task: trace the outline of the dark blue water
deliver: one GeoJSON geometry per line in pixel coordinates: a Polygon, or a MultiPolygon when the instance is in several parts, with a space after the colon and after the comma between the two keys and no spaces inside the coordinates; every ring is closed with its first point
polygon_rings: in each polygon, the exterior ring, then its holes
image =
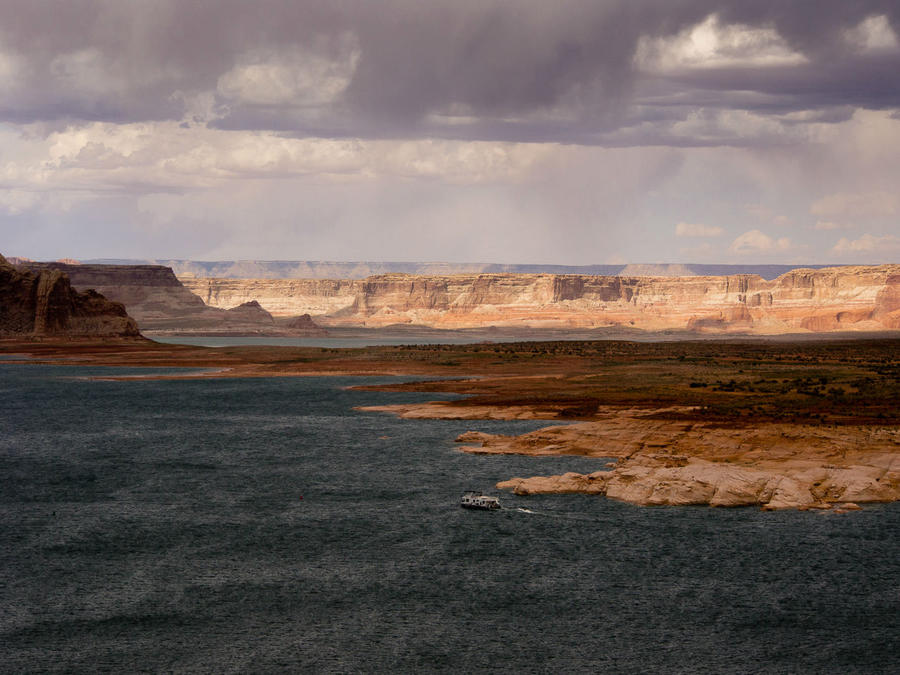
{"type": "Polygon", "coordinates": [[[371,672],[382,671],[621,672],[896,672],[900,641],[900,503],[846,515],[695,508],[642,508],[586,496],[502,497],[502,512],[466,512],[455,505],[464,488],[487,488],[508,477],[599,469],[596,459],[464,456],[451,441],[461,431],[524,432],[538,423],[415,421],[352,411],[353,406],[439,397],[344,390],[360,378],[140,381],[91,380],[85,375],[140,372],[3,363],[0,374],[0,671],[371,672]]]}

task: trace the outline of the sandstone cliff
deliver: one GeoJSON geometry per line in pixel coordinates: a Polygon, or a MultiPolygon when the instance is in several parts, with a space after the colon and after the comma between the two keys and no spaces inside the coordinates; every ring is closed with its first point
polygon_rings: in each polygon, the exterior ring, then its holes
{"type": "Polygon", "coordinates": [[[490,326],[564,328],[626,327],[652,331],[685,330],[698,332],[771,334],[801,332],[896,330],[900,324],[900,265],[796,269],[769,281],[757,275],[668,277],[531,274],[493,274],[426,276],[392,274],[373,276],[361,280],[285,279],[220,279],[185,277],[182,283],[211,306],[230,308],[255,299],[275,316],[310,314],[326,325],[362,325],[374,327],[396,324],[410,324],[448,329],[490,326]]]}
{"type": "Polygon", "coordinates": [[[289,316],[307,314],[314,316],[326,316],[352,311],[360,281],[354,280],[300,279],[237,279],[229,278],[213,279],[190,277],[179,277],[182,284],[209,306],[229,309],[254,299],[275,316],[289,316]]]}
{"type": "Polygon", "coordinates": [[[0,254],[0,335],[10,336],[19,335],[80,337],[85,336],[112,337],[134,337],[139,335],[137,324],[126,312],[125,307],[120,303],[111,301],[93,290],[82,293],[74,291],[66,274],[58,270],[51,269],[41,270],[37,274],[19,269],[10,264],[0,254]]]}
{"type": "Polygon", "coordinates": [[[107,297],[123,304],[144,330],[172,321],[206,319],[212,321],[221,320],[222,310],[208,308],[201,299],[185,288],[169,268],[152,265],[73,265],[56,262],[28,262],[23,266],[35,273],[57,271],[67,274],[73,286],[80,289],[93,289],[107,297]]]}
{"type": "Polygon", "coordinates": [[[34,273],[66,273],[74,287],[81,289],[92,289],[124,305],[143,331],[187,332],[195,334],[279,334],[291,335],[323,332],[315,324],[298,327],[278,326],[271,314],[252,298],[228,309],[207,306],[202,299],[183,286],[170,268],[157,265],[126,265],[70,264],[59,262],[29,262],[21,265],[34,273]]]}

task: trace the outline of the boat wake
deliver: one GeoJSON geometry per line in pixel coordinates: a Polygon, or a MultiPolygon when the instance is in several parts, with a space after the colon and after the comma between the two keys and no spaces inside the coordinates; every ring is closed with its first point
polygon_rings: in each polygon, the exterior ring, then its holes
{"type": "Polygon", "coordinates": [[[523,507],[516,507],[511,509],[506,509],[509,511],[557,519],[574,521],[597,522],[597,518],[578,514],[549,511],[537,511],[523,507]]]}

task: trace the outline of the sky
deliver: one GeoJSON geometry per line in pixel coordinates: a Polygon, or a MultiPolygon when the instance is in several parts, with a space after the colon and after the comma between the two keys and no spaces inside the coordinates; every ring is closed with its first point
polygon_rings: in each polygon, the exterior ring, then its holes
{"type": "Polygon", "coordinates": [[[0,253],[39,259],[133,258],[418,261],[572,264],[643,262],[746,263],[900,263],[900,0],[442,0],[0,0],[0,253]]]}

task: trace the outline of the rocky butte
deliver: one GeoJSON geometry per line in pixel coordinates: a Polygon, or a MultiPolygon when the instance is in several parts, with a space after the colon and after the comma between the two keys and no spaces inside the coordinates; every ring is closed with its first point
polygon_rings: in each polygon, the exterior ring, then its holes
{"type": "Polygon", "coordinates": [[[66,274],[58,270],[43,270],[36,273],[16,268],[0,255],[0,336],[9,337],[28,335],[35,336],[76,337],[137,337],[139,333],[137,325],[121,303],[111,301],[92,289],[81,293],[73,289],[66,274]]]}
{"type": "Polygon", "coordinates": [[[677,330],[706,333],[775,334],[806,332],[900,330],[900,265],[792,269],[770,281],[756,275],[667,277],[536,274],[378,275],[362,279],[248,279],[181,277],[182,284],[213,307],[231,308],[254,299],[275,316],[311,314],[319,324],[377,327],[404,324],[450,329],[496,326],[564,329],[622,327],[651,331],[677,330]]]}

